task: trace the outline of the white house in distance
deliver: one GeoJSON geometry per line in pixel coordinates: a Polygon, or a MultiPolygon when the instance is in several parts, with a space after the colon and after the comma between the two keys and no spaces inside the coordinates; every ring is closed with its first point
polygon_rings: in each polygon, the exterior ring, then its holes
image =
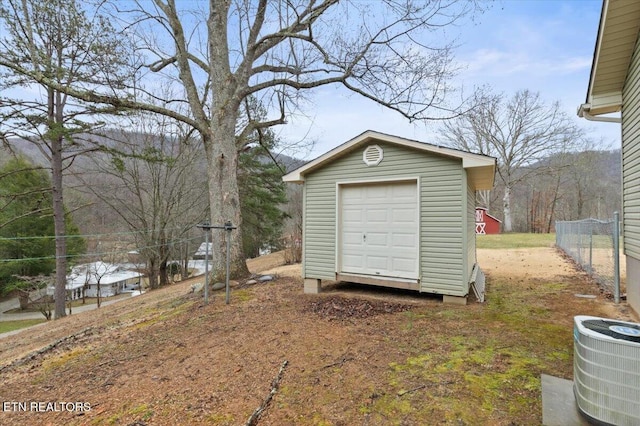
{"type": "Polygon", "coordinates": [[[213,243],[209,242],[207,248],[207,244],[206,242],[202,242],[201,244],[194,254],[193,257],[194,260],[205,260],[207,257],[207,253],[208,255],[208,260],[212,260],[213,256],[212,258],[213,243]]]}
{"type": "MultiPolygon", "coordinates": [[[[114,296],[127,290],[139,289],[143,274],[125,268],[120,265],[107,263],[99,261],[91,263],[79,265],[73,268],[71,272],[67,277],[67,281],[66,288],[68,296],[71,300],[82,298],[83,290],[86,297],[98,297],[98,285],[100,288],[100,297],[107,297],[114,296]]],[[[54,287],[50,286],[47,290],[48,295],[54,295],[54,287]]]]}
{"type": "Polygon", "coordinates": [[[640,29],[640,1],[604,0],[597,37],[586,100],[579,108],[578,115],[589,120],[621,123],[622,131],[622,230],[626,260],[627,290],[627,301],[636,312],[640,313],[640,111],[640,46],[638,42],[640,29]],[[608,115],[612,113],[621,113],[621,115],[608,115]]]}

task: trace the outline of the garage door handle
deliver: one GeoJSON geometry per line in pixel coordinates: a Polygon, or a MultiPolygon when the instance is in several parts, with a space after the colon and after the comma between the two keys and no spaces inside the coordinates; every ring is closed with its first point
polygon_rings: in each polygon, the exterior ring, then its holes
{"type": "Polygon", "coordinates": [[[366,242],[366,234],[363,234],[363,242],[366,242]]]}

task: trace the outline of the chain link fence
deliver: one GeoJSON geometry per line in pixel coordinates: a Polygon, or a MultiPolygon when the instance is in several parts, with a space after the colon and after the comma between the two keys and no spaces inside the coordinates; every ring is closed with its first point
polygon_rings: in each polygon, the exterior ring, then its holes
{"type": "Polygon", "coordinates": [[[557,221],[555,225],[556,233],[556,245],[560,248],[585,270],[588,274],[592,276],[598,284],[613,295],[617,304],[620,298],[620,279],[619,240],[620,230],[618,212],[612,220],[606,220],[588,219],[576,221],[557,221]]]}

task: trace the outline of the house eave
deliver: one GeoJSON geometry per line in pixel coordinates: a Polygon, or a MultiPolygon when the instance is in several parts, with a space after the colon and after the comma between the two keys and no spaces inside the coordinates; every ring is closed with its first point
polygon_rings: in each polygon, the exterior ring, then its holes
{"type": "Polygon", "coordinates": [[[579,108],[578,115],[587,119],[600,115],[619,112],[622,107],[622,93],[631,59],[638,37],[638,33],[640,29],[640,2],[619,0],[604,0],[603,3],[593,58],[590,77],[585,104],[579,108]]]}

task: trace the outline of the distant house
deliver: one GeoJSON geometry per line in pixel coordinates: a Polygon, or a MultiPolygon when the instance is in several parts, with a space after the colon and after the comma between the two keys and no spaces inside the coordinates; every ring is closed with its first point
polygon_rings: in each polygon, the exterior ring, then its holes
{"type": "Polygon", "coordinates": [[[578,115],[589,120],[621,123],[622,137],[622,230],[626,260],[626,278],[627,300],[629,304],[636,312],[640,312],[640,151],[640,54],[639,34],[640,30],[640,1],[604,0],[601,15],[585,104],[580,105],[578,115]],[[621,114],[610,116],[611,112],[621,114]]]}
{"type": "MultiPolygon", "coordinates": [[[[74,300],[82,298],[85,291],[85,287],[84,282],[80,282],[72,280],[67,275],[67,282],[65,288],[67,296],[67,299],[74,300]]],[[[47,286],[46,294],[50,296],[55,296],[55,285],[47,286]]]]}
{"type": "Polygon", "coordinates": [[[480,235],[489,234],[500,234],[501,221],[493,216],[489,214],[487,209],[482,207],[476,207],[475,214],[476,234],[480,235]]]}
{"type": "Polygon", "coordinates": [[[140,264],[144,263],[145,260],[138,250],[133,250],[128,252],[127,251],[127,256],[130,263],[135,264],[140,264]]]}
{"type": "Polygon", "coordinates": [[[192,258],[195,260],[205,260],[207,257],[207,249],[208,251],[208,259],[212,261],[212,250],[213,246],[212,242],[208,243],[208,250],[207,247],[207,243],[203,242],[196,251],[192,258]]]}
{"type": "MultiPolygon", "coordinates": [[[[99,293],[101,297],[107,297],[114,296],[128,290],[139,289],[143,274],[125,268],[120,265],[107,263],[99,261],[91,263],[79,265],[73,268],[71,272],[67,277],[67,283],[66,287],[68,296],[72,300],[82,298],[83,294],[87,297],[98,297],[98,287],[100,287],[99,293]]],[[[47,290],[47,294],[54,295],[54,287],[51,286],[47,290]]]]}

